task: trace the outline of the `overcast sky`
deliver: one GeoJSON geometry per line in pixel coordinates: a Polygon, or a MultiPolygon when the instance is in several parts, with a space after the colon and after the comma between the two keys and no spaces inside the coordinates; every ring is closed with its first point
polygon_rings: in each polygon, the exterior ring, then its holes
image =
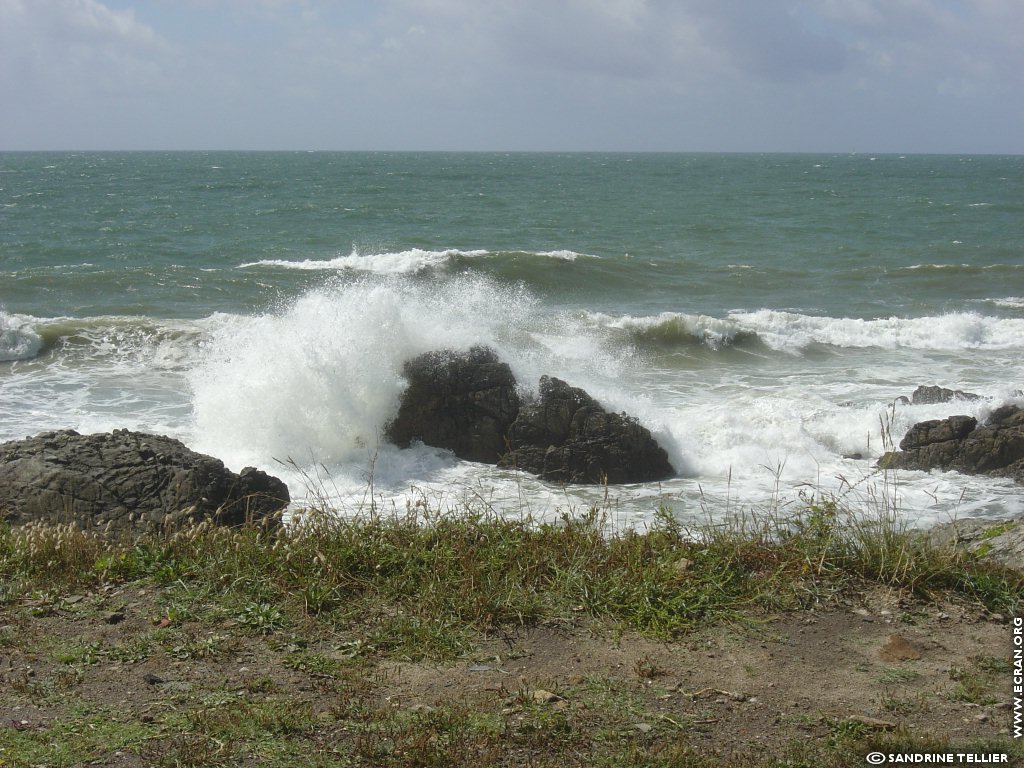
{"type": "Polygon", "coordinates": [[[0,149],[306,149],[932,152],[1024,154],[1024,0],[0,0],[0,149]]]}

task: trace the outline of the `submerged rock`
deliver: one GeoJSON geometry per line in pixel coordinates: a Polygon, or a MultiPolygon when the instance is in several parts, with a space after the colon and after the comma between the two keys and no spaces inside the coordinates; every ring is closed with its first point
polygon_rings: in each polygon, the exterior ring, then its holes
{"type": "Polygon", "coordinates": [[[607,411],[583,390],[556,378],[544,376],[540,381],[539,400],[523,406],[509,433],[509,451],[499,460],[499,466],[523,469],[550,481],[569,483],[629,483],[663,480],[675,474],[666,453],[656,442],[650,432],[631,417],[607,411]]]}
{"type": "Polygon", "coordinates": [[[158,531],[190,521],[213,520],[226,526],[271,519],[290,502],[287,486],[277,478],[249,466],[237,474],[227,469],[219,459],[192,451],[179,441],[168,437],[121,430],[87,436],[66,429],[0,445],[0,518],[16,525],[36,521],[52,523],[72,523],[85,530],[99,530],[136,535],[148,531],[158,531]]]}
{"type": "Polygon", "coordinates": [[[404,448],[417,439],[425,444],[450,450],[460,458],[529,471],[555,483],[628,483],[664,479],[674,474],[666,454],[646,429],[630,416],[607,412],[589,394],[556,378],[541,377],[539,399],[523,404],[516,390],[516,382],[509,366],[499,360],[494,350],[477,346],[462,354],[449,350],[426,353],[407,362],[404,371],[409,383],[396,416],[384,429],[389,440],[404,448]]]}
{"type": "Polygon", "coordinates": [[[1024,484],[1024,410],[1014,405],[1007,405],[993,411],[984,425],[979,426],[975,418],[967,416],[953,416],[943,420],[930,420],[914,425],[900,443],[901,451],[885,453],[878,464],[884,469],[953,470],[968,474],[984,474],[1014,478],[1016,482],[1024,484]]]}

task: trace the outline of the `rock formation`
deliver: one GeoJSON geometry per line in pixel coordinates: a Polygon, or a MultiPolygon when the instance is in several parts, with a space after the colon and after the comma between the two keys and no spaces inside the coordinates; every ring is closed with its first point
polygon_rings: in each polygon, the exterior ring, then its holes
{"type": "Polygon", "coordinates": [[[230,526],[248,521],[270,520],[290,502],[287,487],[281,480],[248,466],[238,475],[225,468],[221,460],[191,451],[179,441],[167,437],[120,430],[109,433],[81,435],[71,429],[0,444],[0,518],[17,525],[35,521],[75,524],[84,529],[135,535],[148,531],[162,530],[193,520],[211,519],[230,526]]]}
{"type": "Polygon", "coordinates": [[[539,399],[523,406],[509,432],[509,451],[499,460],[499,466],[526,470],[550,481],[569,483],[624,483],[654,481],[671,477],[674,473],[666,453],[636,420],[625,415],[608,412],[583,390],[569,385],[560,379],[543,376],[540,381],[539,399]]]}
{"type": "Polygon", "coordinates": [[[556,378],[541,377],[539,398],[522,404],[511,369],[489,348],[475,347],[463,354],[448,350],[424,354],[407,362],[404,371],[409,383],[396,416],[385,428],[387,438],[403,448],[415,440],[453,451],[459,458],[526,470],[556,483],[629,483],[664,479],[675,474],[665,452],[643,426],[624,414],[608,413],[587,393],[556,378]]]}
{"type": "Polygon", "coordinates": [[[449,350],[426,353],[406,362],[403,370],[408,383],[396,417],[385,428],[387,439],[401,447],[408,447],[413,440],[452,451],[462,459],[493,464],[507,449],[506,439],[508,431],[520,408],[515,379],[508,365],[500,361],[493,349],[477,346],[462,355],[449,350]]]}
{"type": "Polygon", "coordinates": [[[921,422],[912,427],[900,443],[900,452],[888,452],[880,459],[879,466],[886,469],[953,470],[969,474],[984,474],[1014,478],[1019,483],[1024,484],[1024,410],[1014,405],[1006,405],[994,410],[983,426],[979,426],[975,418],[967,416],[953,416],[946,419],[921,422]]]}
{"type": "Polygon", "coordinates": [[[910,402],[915,405],[926,404],[932,404],[950,402],[956,399],[970,401],[975,401],[980,399],[979,395],[959,390],[953,390],[937,386],[927,386],[923,385],[918,387],[912,394],[910,402]]]}
{"type": "Polygon", "coordinates": [[[933,546],[957,548],[970,553],[981,559],[990,561],[1018,571],[1024,571],[1024,517],[1010,520],[997,520],[973,518],[966,518],[936,525],[925,533],[926,540],[933,546]]]}

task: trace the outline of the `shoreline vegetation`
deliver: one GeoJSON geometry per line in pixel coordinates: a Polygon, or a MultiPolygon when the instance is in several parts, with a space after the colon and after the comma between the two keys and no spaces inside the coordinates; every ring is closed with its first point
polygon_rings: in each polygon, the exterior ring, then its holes
{"type": "Polygon", "coordinates": [[[1024,759],[1024,750],[1010,738],[1010,618],[1023,608],[1024,575],[904,528],[890,504],[876,500],[851,510],[842,498],[804,496],[797,508],[746,513],[688,528],[663,511],[645,530],[622,530],[598,507],[545,523],[469,508],[439,513],[424,499],[387,513],[374,508],[344,518],[315,503],[286,526],[221,527],[206,522],[165,533],[110,539],[68,526],[27,525],[0,529],[0,682],[8,692],[0,712],[0,765],[294,766],[861,766],[868,752],[1004,754],[1009,765],[1024,759]]]}

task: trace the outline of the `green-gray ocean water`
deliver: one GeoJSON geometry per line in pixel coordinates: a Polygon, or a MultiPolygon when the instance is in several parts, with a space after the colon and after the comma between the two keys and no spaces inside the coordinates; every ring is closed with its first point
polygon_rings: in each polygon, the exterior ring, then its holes
{"type": "MultiPolygon", "coordinates": [[[[883,445],[917,421],[965,411],[980,416],[1024,389],[1024,157],[811,155],[318,153],[0,153],[0,440],[66,426],[88,431],[124,426],[169,433],[236,466],[251,462],[286,475],[300,497],[305,481],[283,464],[329,472],[323,484],[347,506],[361,502],[370,478],[381,503],[402,505],[411,493],[457,502],[466,497],[537,512],[590,504],[604,491],[563,489],[465,462],[424,446],[401,452],[379,438],[402,390],[401,362],[430,348],[488,343],[501,353],[528,389],[545,372],[586,388],[609,406],[636,414],[666,446],[680,475],[666,484],[615,489],[614,503],[626,519],[643,519],[661,502],[687,514],[793,496],[808,487],[829,490],[870,487],[883,445]],[[932,406],[892,406],[921,383],[978,392],[980,401],[932,406]]],[[[910,473],[899,480],[908,515],[931,519],[954,513],[1005,514],[1022,510],[1018,489],[1002,481],[910,473]]]]}

